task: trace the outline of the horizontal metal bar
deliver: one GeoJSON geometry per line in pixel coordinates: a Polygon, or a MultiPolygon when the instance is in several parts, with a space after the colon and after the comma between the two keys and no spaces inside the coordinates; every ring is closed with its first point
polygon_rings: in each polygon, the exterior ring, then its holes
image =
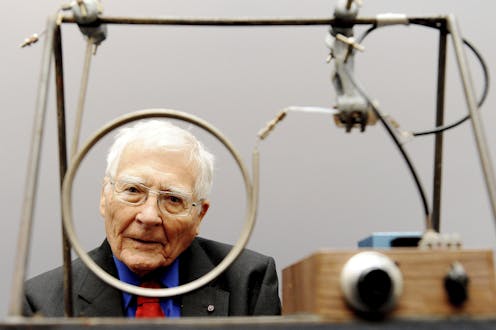
{"type": "Polygon", "coordinates": [[[61,329],[72,329],[76,330],[85,329],[97,330],[120,329],[124,330],[133,329],[148,329],[159,330],[166,329],[170,330],[199,329],[209,330],[214,329],[258,330],[271,329],[279,329],[296,330],[305,329],[320,330],[329,329],[362,330],[375,328],[392,329],[426,329],[443,328],[480,329],[494,329],[496,325],[496,319],[492,317],[471,318],[467,316],[458,318],[441,318],[401,320],[392,318],[382,322],[366,322],[338,323],[323,319],[316,315],[308,314],[301,315],[270,316],[206,317],[185,317],[177,318],[149,319],[114,317],[72,318],[31,318],[11,319],[0,323],[0,329],[61,329]]]}
{"type": "MultiPolygon", "coordinates": [[[[297,26],[320,25],[332,25],[338,23],[343,23],[343,21],[337,20],[331,17],[317,18],[205,18],[199,17],[195,18],[187,17],[122,17],[100,16],[98,22],[100,24],[123,24],[146,25],[178,25],[201,26],[297,26]]],[[[434,17],[414,17],[408,18],[411,23],[419,23],[434,24],[442,22],[446,19],[444,16],[436,16],[434,17]]],[[[346,24],[354,24],[358,25],[377,24],[379,20],[375,17],[362,17],[347,21],[346,24]]],[[[73,16],[63,16],[62,23],[78,23],[73,16]]]]}

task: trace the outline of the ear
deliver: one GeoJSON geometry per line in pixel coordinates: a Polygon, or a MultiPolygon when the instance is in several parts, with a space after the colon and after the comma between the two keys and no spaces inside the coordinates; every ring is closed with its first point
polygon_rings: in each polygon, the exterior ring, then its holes
{"type": "Polygon", "coordinates": [[[206,214],[209,208],[210,204],[208,200],[206,200],[202,202],[201,209],[198,215],[198,218],[200,222],[201,222],[203,218],[206,214]]]}
{"type": "Polygon", "coordinates": [[[108,191],[107,186],[108,182],[109,182],[107,177],[105,177],[102,184],[101,192],[99,209],[101,214],[102,218],[105,218],[105,214],[107,205],[107,195],[108,191]]]}
{"type": "Polygon", "coordinates": [[[206,200],[202,202],[201,208],[197,216],[197,221],[194,227],[195,227],[195,233],[197,237],[199,234],[199,230],[200,224],[202,220],[206,214],[208,210],[210,205],[208,200],[206,200]]]}

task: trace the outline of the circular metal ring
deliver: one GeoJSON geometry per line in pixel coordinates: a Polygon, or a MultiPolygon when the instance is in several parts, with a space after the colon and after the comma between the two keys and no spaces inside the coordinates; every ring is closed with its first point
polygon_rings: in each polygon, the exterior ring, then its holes
{"type": "Polygon", "coordinates": [[[146,109],[124,115],[107,124],[91,137],[74,157],[65,175],[62,190],[62,203],[63,221],[67,236],[73,248],[87,267],[104,282],[118,289],[136,295],[152,297],[169,297],[187,293],[207,284],[221,274],[241,253],[249,239],[255,223],[256,207],[256,199],[253,195],[253,188],[251,184],[249,174],[239,155],[232,145],[217,129],[198,117],[172,109],[146,109]],[[214,269],[195,280],[176,287],[159,289],[143,288],[123,282],[106,272],[91,259],[79,242],[74,229],[72,218],[72,190],[74,177],[82,161],[89,151],[100,139],[113,130],[129,122],[154,117],[166,117],[186,121],[202,128],[216,137],[229,151],[234,158],[242,173],[246,190],[248,207],[244,226],[239,239],[222,261],[214,269]]]}

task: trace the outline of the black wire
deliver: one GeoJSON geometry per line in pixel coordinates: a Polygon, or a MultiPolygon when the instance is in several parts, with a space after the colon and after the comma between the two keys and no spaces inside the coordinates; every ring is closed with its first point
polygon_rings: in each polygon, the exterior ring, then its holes
{"type": "Polygon", "coordinates": [[[358,91],[364,98],[371,107],[376,115],[384,126],[400,152],[404,159],[411,173],[416,185],[417,189],[422,201],[424,212],[428,222],[430,218],[430,214],[429,207],[425,192],[421,183],[418,175],[413,164],[404,148],[397,138],[392,129],[368,96],[363,90],[357,83],[349,72],[347,68],[343,67],[346,74],[351,82],[358,91]]]}
{"type": "MultiPolygon", "coordinates": [[[[484,103],[487,97],[489,90],[490,83],[490,79],[489,70],[486,62],[479,51],[466,39],[462,39],[463,43],[469,48],[476,57],[480,64],[483,72],[484,80],[484,85],[482,93],[480,98],[477,104],[478,109],[480,109],[484,103]]],[[[424,131],[412,132],[414,137],[440,133],[457,126],[470,119],[470,115],[466,115],[466,116],[450,124],[436,127],[436,128],[424,131]]],[[[358,43],[362,43],[365,38],[373,31],[378,28],[377,24],[370,27],[370,28],[363,32],[357,40],[358,43]]],[[[425,27],[440,29],[441,27],[437,24],[427,22],[419,21],[411,21],[410,23],[418,25],[427,26],[425,27]]]]}
{"type": "Polygon", "coordinates": [[[357,43],[361,44],[366,37],[373,31],[379,27],[375,24],[361,34],[357,40],[357,43]]]}
{"type": "MultiPolygon", "coordinates": [[[[490,80],[489,71],[486,63],[482,56],[478,51],[471,43],[464,39],[462,39],[463,43],[470,49],[477,58],[481,66],[483,72],[484,80],[484,86],[482,94],[477,104],[478,110],[483,105],[487,97],[489,90],[490,80]]],[[[431,134],[436,134],[455,127],[470,119],[470,115],[466,115],[466,116],[451,124],[443,126],[436,127],[435,129],[413,133],[413,136],[421,136],[431,134]]]]}

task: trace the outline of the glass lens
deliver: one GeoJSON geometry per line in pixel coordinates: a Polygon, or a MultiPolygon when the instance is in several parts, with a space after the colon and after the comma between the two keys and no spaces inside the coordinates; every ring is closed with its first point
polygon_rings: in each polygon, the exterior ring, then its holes
{"type": "Polygon", "coordinates": [[[180,214],[186,212],[189,208],[188,202],[186,198],[182,196],[172,193],[161,193],[159,201],[160,208],[164,211],[171,214],[180,214]]]}
{"type": "Polygon", "coordinates": [[[119,198],[129,203],[136,204],[143,202],[146,198],[148,193],[146,189],[141,185],[136,183],[132,183],[123,181],[118,181],[114,184],[115,190],[119,198]]]}

